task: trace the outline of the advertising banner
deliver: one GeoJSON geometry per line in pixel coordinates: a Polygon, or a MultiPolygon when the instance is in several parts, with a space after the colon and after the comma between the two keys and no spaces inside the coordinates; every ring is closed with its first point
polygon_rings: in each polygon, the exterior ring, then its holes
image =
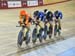
{"type": "Polygon", "coordinates": [[[27,6],[38,6],[38,0],[27,0],[27,6]]]}
{"type": "Polygon", "coordinates": [[[8,8],[18,7],[22,7],[21,2],[22,1],[8,1],[8,8]]]}

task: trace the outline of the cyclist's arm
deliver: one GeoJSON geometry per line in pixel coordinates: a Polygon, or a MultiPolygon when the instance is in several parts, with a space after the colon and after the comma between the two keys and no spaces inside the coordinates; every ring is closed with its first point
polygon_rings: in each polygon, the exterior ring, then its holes
{"type": "Polygon", "coordinates": [[[60,14],[60,19],[62,19],[63,15],[61,11],[60,14]]]}
{"type": "Polygon", "coordinates": [[[19,16],[19,21],[18,22],[20,25],[21,27],[21,25],[23,22],[22,23],[22,18],[23,17],[19,16]]]}

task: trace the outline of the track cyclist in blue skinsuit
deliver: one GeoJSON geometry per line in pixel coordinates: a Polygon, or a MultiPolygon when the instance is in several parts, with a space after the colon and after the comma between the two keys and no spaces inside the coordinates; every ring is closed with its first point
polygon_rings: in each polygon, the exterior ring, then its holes
{"type": "MultiPolygon", "coordinates": [[[[61,28],[61,20],[63,16],[62,12],[61,12],[57,10],[54,12],[55,22],[55,26],[57,29],[56,23],[57,25],[57,22],[59,26],[58,29],[59,28],[58,32],[60,32],[61,28]]],[[[55,33],[54,35],[56,35],[55,33]]],[[[60,36],[60,33],[59,34],[60,36]]]]}
{"type": "MultiPolygon", "coordinates": [[[[46,15],[47,9],[44,9],[44,13],[43,11],[36,11],[33,13],[34,17],[34,21],[37,22],[36,28],[38,26],[40,26],[40,29],[38,30],[39,32],[38,37],[42,35],[40,34],[43,33],[42,36],[43,38],[45,33],[44,31],[47,31],[45,29],[45,25],[46,15]]],[[[46,39],[46,35],[47,35],[46,33],[45,37],[46,39]]],[[[41,41],[40,40],[40,42],[41,42],[41,41]]]]}
{"type": "Polygon", "coordinates": [[[63,16],[62,12],[61,12],[57,10],[57,11],[54,12],[55,19],[56,20],[54,21],[59,23],[59,27],[61,31],[61,20],[63,16]]]}

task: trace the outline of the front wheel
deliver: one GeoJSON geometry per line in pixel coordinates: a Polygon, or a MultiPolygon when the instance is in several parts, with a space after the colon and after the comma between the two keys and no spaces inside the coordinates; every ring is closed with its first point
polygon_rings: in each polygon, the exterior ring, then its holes
{"type": "Polygon", "coordinates": [[[35,45],[35,43],[37,39],[37,31],[36,27],[33,31],[32,36],[32,41],[35,45]]]}
{"type": "Polygon", "coordinates": [[[21,30],[18,35],[18,41],[17,42],[19,48],[22,44],[23,40],[23,32],[21,30]]]}
{"type": "Polygon", "coordinates": [[[30,39],[29,32],[27,32],[26,35],[26,44],[27,46],[30,42],[30,39]]]}
{"type": "Polygon", "coordinates": [[[39,31],[39,41],[42,42],[44,34],[43,28],[42,27],[39,31]]]}
{"type": "Polygon", "coordinates": [[[45,41],[47,37],[47,26],[45,24],[44,31],[44,36],[43,37],[45,41]]]}

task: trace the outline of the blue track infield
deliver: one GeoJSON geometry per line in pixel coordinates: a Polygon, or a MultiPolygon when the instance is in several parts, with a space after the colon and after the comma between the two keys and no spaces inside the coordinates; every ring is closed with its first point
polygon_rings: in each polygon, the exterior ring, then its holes
{"type": "Polygon", "coordinates": [[[56,56],[75,56],[75,48],[72,48],[68,49],[68,50],[61,53],[56,56]]]}

